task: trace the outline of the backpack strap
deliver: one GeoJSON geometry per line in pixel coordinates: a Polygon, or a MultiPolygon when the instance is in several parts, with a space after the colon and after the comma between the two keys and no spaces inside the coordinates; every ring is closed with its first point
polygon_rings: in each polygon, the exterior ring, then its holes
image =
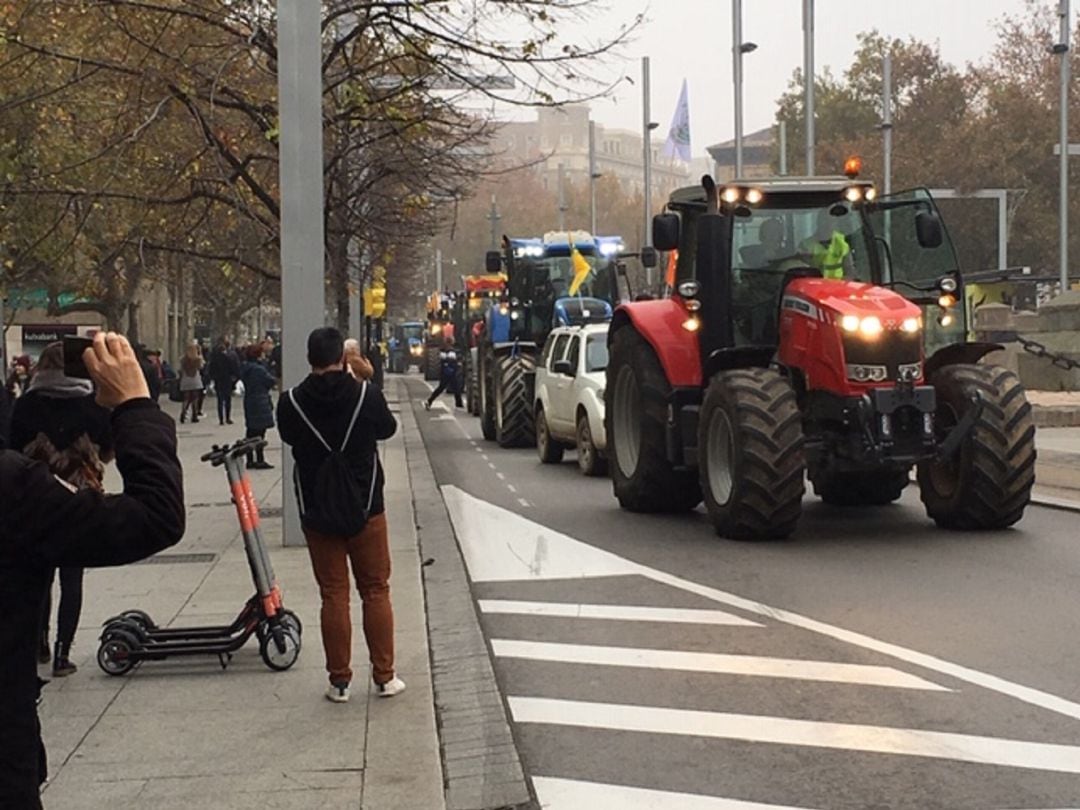
{"type": "Polygon", "coordinates": [[[294,389],[289,389],[287,394],[292,405],[314,435],[321,442],[328,452],[333,452],[331,447],[322,435],[313,424],[298,404],[294,395],[294,389]]]}
{"type": "Polygon", "coordinates": [[[354,411],[343,441],[340,452],[344,452],[351,437],[352,432],[360,412],[365,400],[368,388],[368,381],[363,381],[362,386],[361,393],[357,404],[354,411]]]}

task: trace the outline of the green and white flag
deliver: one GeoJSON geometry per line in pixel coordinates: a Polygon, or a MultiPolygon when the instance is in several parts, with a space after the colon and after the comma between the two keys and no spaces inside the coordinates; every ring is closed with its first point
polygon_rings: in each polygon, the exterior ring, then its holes
{"type": "Polygon", "coordinates": [[[682,161],[689,164],[692,160],[690,130],[690,123],[687,80],[684,79],[678,103],[662,153],[667,157],[678,158],[682,161]]]}

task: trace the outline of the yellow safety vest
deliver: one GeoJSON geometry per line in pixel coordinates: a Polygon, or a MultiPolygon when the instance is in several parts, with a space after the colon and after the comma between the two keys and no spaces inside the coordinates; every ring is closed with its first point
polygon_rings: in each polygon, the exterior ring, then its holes
{"type": "Polygon", "coordinates": [[[850,253],[851,248],[843,234],[838,231],[834,231],[831,238],[827,244],[823,244],[816,239],[812,238],[803,243],[809,248],[805,251],[810,255],[811,264],[822,272],[822,276],[827,279],[842,280],[844,276],[844,262],[850,253]]]}

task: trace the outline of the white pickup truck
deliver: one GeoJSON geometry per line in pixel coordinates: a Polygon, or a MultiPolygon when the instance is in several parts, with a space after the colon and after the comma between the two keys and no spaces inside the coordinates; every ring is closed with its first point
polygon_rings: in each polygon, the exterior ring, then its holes
{"type": "Polygon", "coordinates": [[[604,424],[604,399],[605,373],[608,357],[607,341],[608,323],[559,327],[549,335],[536,370],[534,411],[538,452],[541,462],[551,464],[561,462],[565,449],[577,447],[579,468],[587,476],[597,476],[607,474],[606,435],[604,424]]]}

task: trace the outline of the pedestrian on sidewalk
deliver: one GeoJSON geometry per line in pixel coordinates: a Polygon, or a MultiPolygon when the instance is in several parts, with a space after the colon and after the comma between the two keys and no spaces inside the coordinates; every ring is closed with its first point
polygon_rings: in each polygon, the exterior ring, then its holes
{"type": "Polygon", "coordinates": [[[37,810],[41,807],[39,790],[48,773],[35,704],[40,690],[36,670],[37,622],[49,572],[57,567],[119,566],[145,558],[179,541],[183,534],[185,515],[181,468],[176,453],[175,423],[150,400],[145,378],[129,343],[122,336],[100,332],[83,355],[96,388],[98,404],[112,409],[111,426],[119,468],[124,476],[125,494],[110,497],[59,482],[45,465],[12,451],[0,452],[0,613],[4,618],[0,638],[0,807],[37,810]]]}
{"type": "MultiPolygon", "coordinates": [[[[244,386],[244,407],[246,438],[256,438],[263,439],[268,429],[274,427],[274,409],[270,392],[275,385],[276,381],[263,359],[264,350],[261,344],[256,343],[247,348],[245,361],[241,367],[240,376],[244,386]]],[[[265,448],[261,447],[254,453],[254,461],[249,456],[248,469],[268,470],[274,467],[265,460],[265,448]]]]}
{"type": "Polygon", "coordinates": [[[10,426],[11,418],[13,407],[13,402],[11,397],[5,386],[0,386],[0,451],[9,448],[10,426]]]}
{"type": "Polygon", "coordinates": [[[371,362],[364,355],[359,340],[350,337],[344,342],[347,370],[355,379],[363,381],[373,381],[374,375],[374,368],[371,362]]]}
{"type": "MultiPolygon", "coordinates": [[[[77,488],[103,492],[104,465],[112,459],[113,447],[109,412],[95,401],[93,386],[90,380],[67,377],[64,373],[63,343],[56,342],[47,346],[41,355],[26,392],[15,404],[12,417],[11,434],[12,448],[35,460],[45,463],[55,476],[77,488]]],[[[84,570],[77,566],[60,567],[60,596],[55,647],[51,656],[53,677],[63,677],[75,673],[78,667],[70,661],[70,651],[81,614],[84,570]]],[[[56,571],[50,569],[40,615],[38,661],[44,665],[50,662],[49,628],[52,604],[50,592],[56,571]]]]}
{"type": "Polygon", "coordinates": [[[217,402],[217,411],[220,425],[233,424],[231,417],[233,391],[240,376],[240,363],[239,358],[227,338],[222,337],[211,354],[208,368],[209,376],[213,383],[217,402]]]}
{"type": "Polygon", "coordinates": [[[190,407],[192,415],[192,423],[199,422],[198,404],[199,396],[203,389],[203,385],[201,373],[204,364],[199,344],[193,340],[186,350],[180,364],[180,388],[183,398],[180,420],[181,425],[185,422],[190,407]]]}
{"type": "Polygon", "coordinates": [[[433,391],[425,403],[425,408],[429,410],[436,399],[446,391],[450,390],[454,396],[456,408],[463,408],[461,388],[459,380],[460,363],[457,354],[451,341],[447,340],[439,354],[440,368],[440,379],[438,387],[433,391]]]}
{"type": "Polygon", "coordinates": [[[338,703],[348,702],[353,673],[351,668],[350,565],[362,602],[364,631],[376,689],[385,698],[403,692],[406,684],[396,676],[394,661],[394,625],[389,584],[391,565],[383,492],[384,475],[377,453],[377,441],[391,437],[398,427],[381,391],[371,382],[355,379],[348,371],[343,336],[334,328],[315,329],[308,338],[308,360],[312,371],[300,385],[282,395],[277,407],[280,438],[292,448],[297,470],[296,486],[303,528],[322,602],[321,630],[330,684],[325,697],[338,703]]]}

